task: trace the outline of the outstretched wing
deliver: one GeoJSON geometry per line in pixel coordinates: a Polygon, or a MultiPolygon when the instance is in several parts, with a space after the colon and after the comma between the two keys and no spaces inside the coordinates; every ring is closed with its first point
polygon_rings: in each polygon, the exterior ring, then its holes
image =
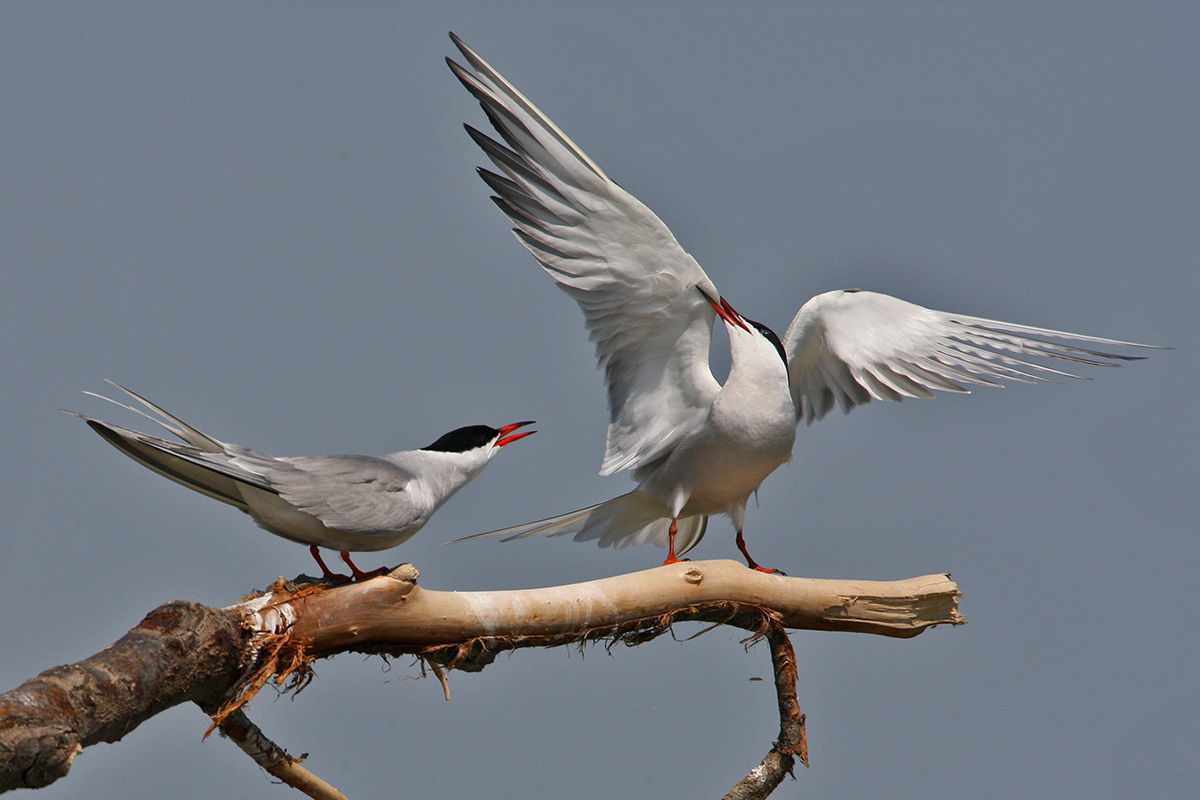
{"type": "Polygon", "coordinates": [[[806,302],[793,320],[783,340],[789,363],[789,380],[798,417],[809,423],[822,418],[836,403],[846,412],[873,399],[899,401],[906,397],[931,398],[935,390],[968,392],[970,386],[1002,386],[1005,381],[1032,382],[1054,377],[1081,377],[1033,360],[1043,358],[1094,366],[1117,366],[1119,361],[1138,360],[1137,356],[1120,355],[1063,343],[1074,342],[1111,346],[1148,347],[1143,345],[930,310],[880,293],[850,290],[824,293],[806,302]]]}
{"type": "Polygon", "coordinates": [[[472,71],[447,58],[450,68],[481,105],[504,144],[467,125],[468,132],[500,172],[479,169],[482,177],[496,195],[492,198],[513,223],[516,236],[567,293],[579,303],[607,383],[610,423],[601,475],[638,467],[669,453],[679,439],[702,421],[719,387],[707,365],[714,311],[701,292],[715,299],[721,297],[698,263],[684,251],[665,224],[649,209],[613,181],[556,126],[502,76],[451,33],[472,71]]]}

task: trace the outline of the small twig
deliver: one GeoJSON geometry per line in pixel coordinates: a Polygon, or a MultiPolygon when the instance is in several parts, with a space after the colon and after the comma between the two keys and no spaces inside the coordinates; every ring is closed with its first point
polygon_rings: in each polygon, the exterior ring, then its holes
{"type": "Polygon", "coordinates": [[[258,726],[251,722],[242,710],[238,709],[229,714],[219,726],[220,731],[271,775],[315,800],[348,800],[344,794],[302,766],[299,759],[293,757],[267,737],[258,726]]]}
{"type": "Polygon", "coordinates": [[[722,623],[714,623],[694,634],[682,640],[684,642],[689,642],[711,631],[720,627],[722,623]]]}
{"type": "Polygon", "coordinates": [[[786,629],[773,620],[764,633],[770,645],[780,717],[780,736],[763,760],[725,796],[724,800],[762,800],[768,797],[787,775],[794,777],[793,769],[797,758],[808,767],[808,757],[805,733],[805,716],[800,709],[796,692],[797,675],[795,654],[786,629]]]}
{"type": "Polygon", "coordinates": [[[446,675],[442,668],[435,661],[427,660],[427,662],[436,676],[439,680],[443,689],[446,702],[451,700],[451,694],[446,675]]]}

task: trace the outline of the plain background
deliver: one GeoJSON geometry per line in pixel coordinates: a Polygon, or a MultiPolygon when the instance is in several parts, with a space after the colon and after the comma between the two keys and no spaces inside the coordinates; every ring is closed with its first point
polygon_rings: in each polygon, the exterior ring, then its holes
{"type": "MultiPolygon", "coordinates": [[[[141,420],[79,393],[115,378],[215,436],[279,455],[385,452],[424,445],[457,425],[537,418],[541,433],[511,448],[403,548],[358,559],[365,566],[412,560],[430,589],[516,588],[584,580],[655,566],[664,554],[653,547],[612,552],[558,538],[442,546],[452,538],[570,510],[628,490],[627,477],[598,478],[606,418],[603,388],[577,311],[511,236],[472,169],[483,160],[460,126],[487,122],[444,65],[452,29],[513,80],[617,180],[660,214],[738,309],[782,331],[805,298],[833,288],[864,287],[961,313],[1176,347],[1121,369],[1090,369],[1088,380],[868,407],[800,431],[794,462],[765,481],[746,533],[757,559],[800,576],[888,579],[950,570],[962,586],[968,625],[901,641],[845,634],[795,633],[813,765],[776,796],[824,798],[1195,797],[1200,787],[1200,643],[1194,614],[1199,570],[1196,306],[1200,290],[1200,9],[1193,3],[950,4],[8,3],[0,5],[0,211],[4,556],[0,566],[0,690],[106,647],[157,605],[177,597],[224,607],[255,587],[314,568],[305,549],[261,532],[242,514],[178,487],[127,460],[59,407],[138,426],[141,420]]],[[[738,631],[716,630],[692,642],[661,640],[636,649],[519,652],[477,675],[452,674],[453,702],[409,664],[348,655],[318,665],[319,680],[294,701],[263,693],[249,711],[270,735],[351,797],[718,797],[764,755],[777,729],[766,649],[743,650],[738,631]]],[[[200,741],[207,719],[190,705],[151,719],[116,745],[90,747],[44,798],[292,798],[225,740],[200,741]]],[[[696,558],[736,558],[729,522],[715,519],[696,558]]]]}

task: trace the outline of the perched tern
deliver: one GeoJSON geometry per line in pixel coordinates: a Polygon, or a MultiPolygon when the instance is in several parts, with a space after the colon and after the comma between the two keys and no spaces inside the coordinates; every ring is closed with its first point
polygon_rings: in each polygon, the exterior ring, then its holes
{"type": "Polygon", "coordinates": [[[99,394],[85,393],[124,407],[158,424],[183,442],[178,443],[115,425],[73,412],[113,445],[148,468],[184,486],[238,508],[252,517],[262,528],[286,539],[308,545],[325,578],[347,579],[329,570],[317,548],[337,549],[357,581],[387,570],[359,571],[349,556],[350,551],[374,551],[392,548],[411,538],[446,501],[481,472],[501,448],[536,431],[514,432],[532,422],[519,422],[497,428],[481,425],[463,427],[447,433],[425,448],[398,452],[380,457],[349,455],[279,458],[215,439],[190,426],[135,393],[109,381],[159,417],[99,394]]]}
{"type": "Polygon", "coordinates": [[[639,485],[632,491],[603,503],[555,517],[476,536],[508,534],[508,540],[537,534],[564,535],[615,547],[652,542],[668,548],[667,564],[697,545],[705,532],[708,516],[723,513],[732,519],[738,546],[750,567],[767,572],[748,555],[742,532],[747,501],[769,474],[790,459],[798,421],[818,421],[837,404],[845,412],[870,401],[933,397],[933,391],[968,392],[970,387],[1042,380],[1047,376],[1078,376],[1029,360],[1040,357],[1095,366],[1136,359],[1061,342],[1142,347],[1136,344],[935,311],[882,294],[852,290],[823,293],[803,304],[781,341],[768,327],[739,315],[651,209],[626,192],[504,77],[451,33],[469,68],[447,59],[450,69],[481,105],[503,144],[467,124],[466,129],[498,171],[478,169],[522,245],[580,306],[607,385],[610,420],[601,475],[629,469],[639,485]],[[729,336],[731,367],[723,386],[710,373],[709,352],[712,324],[719,315],[729,336]]]}

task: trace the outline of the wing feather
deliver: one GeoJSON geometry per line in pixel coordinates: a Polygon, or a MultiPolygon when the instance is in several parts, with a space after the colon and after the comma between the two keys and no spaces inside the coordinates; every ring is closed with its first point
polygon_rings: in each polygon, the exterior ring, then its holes
{"type": "Polygon", "coordinates": [[[467,125],[467,131],[498,171],[479,169],[498,206],[515,226],[514,233],[540,264],[580,306],[607,383],[610,423],[602,474],[638,467],[668,454],[682,436],[701,423],[719,387],[707,365],[714,311],[697,288],[715,299],[721,297],[699,264],[681,247],[665,224],[649,209],[613,181],[575,143],[490,65],[452,35],[470,70],[447,58],[451,70],[482,106],[501,142],[467,125]]]}
{"type": "Polygon", "coordinates": [[[348,532],[368,534],[403,529],[416,522],[420,513],[404,491],[413,476],[407,471],[383,459],[358,455],[276,458],[247,449],[230,446],[235,452],[232,459],[236,465],[259,476],[281,497],[297,509],[319,519],[329,527],[348,532]]]}
{"type": "Polygon", "coordinates": [[[200,449],[189,444],[178,443],[102,421],[74,412],[67,412],[84,419],[91,427],[111,444],[141,464],[167,478],[188,488],[236,507],[244,511],[248,509],[239,487],[246,485],[270,492],[271,488],[260,476],[231,464],[225,453],[215,453],[200,449]]]}
{"type": "Polygon", "coordinates": [[[420,521],[422,513],[405,493],[413,473],[387,460],[368,456],[343,456],[278,458],[238,445],[222,443],[192,427],[134,392],[108,381],[161,416],[161,420],[137,408],[92,392],[86,394],[117,404],[158,424],[185,442],[175,442],[102,421],[72,411],[117,448],[150,469],[179,484],[253,514],[253,501],[246,498],[246,488],[278,496],[295,508],[314,517],[333,529],[365,534],[401,530],[420,521]]]}
{"type": "Polygon", "coordinates": [[[1065,342],[1144,348],[1149,346],[936,311],[878,293],[853,290],[824,293],[808,301],[797,314],[783,339],[789,362],[789,378],[798,418],[808,423],[821,419],[837,403],[845,413],[873,399],[899,401],[906,397],[931,398],[936,391],[969,392],[968,386],[1003,386],[1003,381],[1036,382],[1056,377],[1083,377],[1030,359],[1052,359],[1085,366],[1118,366],[1121,361],[1138,360],[1138,356],[1117,354],[1065,342]]]}

